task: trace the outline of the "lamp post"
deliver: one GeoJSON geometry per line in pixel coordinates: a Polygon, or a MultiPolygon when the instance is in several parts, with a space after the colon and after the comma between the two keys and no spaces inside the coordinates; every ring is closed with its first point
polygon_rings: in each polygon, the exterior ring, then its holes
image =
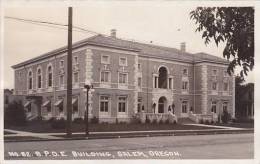
{"type": "Polygon", "coordinates": [[[88,113],[89,110],[88,109],[89,105],[88,100],[90,88],[91,90],[93,88],[93,84],[92,86],[89,82],[86,82],[84,86],[84,87],[86,91],[86,108],[84,117],[85,123],[85,132],[87,137],[89,135],[88,120],[88,115],[89,111],[88,113]]]}

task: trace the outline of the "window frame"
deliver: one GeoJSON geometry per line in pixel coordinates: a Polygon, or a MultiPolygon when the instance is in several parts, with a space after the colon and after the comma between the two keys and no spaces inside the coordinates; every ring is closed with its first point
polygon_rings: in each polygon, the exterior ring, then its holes
{"type": "Polygon", "coordinates": [[[110,110],[110,97],[107,95],[100,95],[99,98],[99,113],[104,114],[109,114],[110,110]],[[103,110],[105,111],[101,111],[101,103],[107,103],[107,111],[103,110]],[[102,97],[106,97],[108,99],[102,99],[102,97]]]}
{"type": "Polygon", "coordinates": [[[43,87],[43,78],[42,74],[43,76],[42,69],[41,67],[38,67],[36,73],[36,81],[37,85],[36,88],[38,89],[42,89],[43,87]],[[40,70],[40,74],[39,72],[40,70]],[[39,78],[40,76],[40,80],[39,78]],[[40,84],[40,88],[39,86],[40,84]]]}
{"type": "Polygon", "coordinates": [[[101,63],[104,64],[110,64],[110,55],[101,55],[101,63]],[[108,61],[104,61],[103,58],[104,57],[108,57],[108,61]]]}
{"type": "Polygon", "coordinates": [[[117,112],[120,116],[120,113],[122,115],[126,115],[128,110],[127,108],[128,104],[128,100],[127,96],[118,96],[117,101],[118,101],[117,104],[117,112]],[[120,111],[120,109],[121,105],[119,104],[124,103],[125,105],[125,106],[124,110],[126,111],[120,111]],[[124,98],[126,100],[120,100],[120,98],[124,98]]]}
{"type": "Polygon", "coordinates": [[[119,66],[127,66],[128,65],[127,61],[127,57],[119,57],[119,66]],[[121,59],[125,59],[125,63],[123,63],[125,64],[121,63],[121,59]]]}
{"type": "Polygon", "coordinates": [[[183,100],[181,104],[181,113],[183,114],[187,114],[188,112],[188,101],[187,100],[183,100]],[[183,106],[184,108],[184,104],[186,108],[185,111],[184,113],[183,110],[184,112],[183,108],[184,110],[183,106]]]}
{"type": "MultiPolygon", "coordinates": [[[[110,83],[111,82],[111,74],[110,71],[107,71],[107,70],[102,70],[102,71],[100,71],[100,83],[110,83]],[[108,75],[107,75],[107,81],[104,80],[104,81],[102,81],[102,74],[108,73],[108,75]]],[[[105,77],[105,76],[104,76],[105,77]]],[[[105,78],[104,78],[105,79],[105,78]]]]}
{"type": "Polygon", "coordinates": [[[118,75],[118,84],[121,85],[128,85],[128,73],[123,72],[119,72],[118,75]],[[125,83],[121,83],[120,80],[120,75],[126,75],[125,83]]]}
{"type": "Polygon", "coordinates": [[[211,112],[213,113],[217,113],[217,102],[216,101],[212,101],[211,104],[211,112]],[[213,107],[214,107],[214,108],[213,109],[213,107]]]}

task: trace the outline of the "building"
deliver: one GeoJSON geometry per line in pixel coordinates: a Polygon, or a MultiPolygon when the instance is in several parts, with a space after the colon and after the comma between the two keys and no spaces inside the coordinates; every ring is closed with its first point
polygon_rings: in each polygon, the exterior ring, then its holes
{"type": "MultiPolygon", "coordinates": [[[[84,85],[86,81],[90,81],[94,88],[90,93],[89,102],[89,117],[96,117],[102,122],[129,121],[135,113],[145,113],[155,115],[161,115],[168,114],[169,110],[179,118],[183,118],[188,117],[192,119],[204,118],[211,118],[226,109],[233,117],[235,116],[234,103],[234,76],[229,76],[226,71],[228,64],[226,60],[204,53],[191,54],[185,51],[185,43],[182,43],[180,50],[173,48],[135,42],[120,39],[116,37],[116,30],[111,30],[111,36],[97,35],[78,42],[73,45],[73,118],[80,117],[84,117],[86,97],[84,90],[84,85]]],[[[17,95],[24,95],[28,101],[24,105],[32,115],[40,115],[47,118],[54,117],[62,117],[66,116],[66,63],[67,47],[63,47],[37,57],[13,66],[15,74],[15,86],[14,93],[17,95]]]]}
{"type": "Polygon", "coordinates": [[[254,83],[249,83],[247,84],[238,86],[238,90],[236,90],[236,106],[237,104],[236,113],[236,118],[241,119],[254,119],[254,83]]]}

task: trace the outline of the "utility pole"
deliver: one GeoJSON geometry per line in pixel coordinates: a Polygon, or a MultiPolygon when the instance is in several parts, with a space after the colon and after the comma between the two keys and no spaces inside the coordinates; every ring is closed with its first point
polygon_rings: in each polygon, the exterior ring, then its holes
{"type": "Polygon", "coordinates": [[[68,46],[67,63],[67,119],[66,123],[67,123],[66,129],[67,137],[71,137],[72,135],[71,125],[72,119],[72,7],[69,7],[68,10],[68,46]]]}

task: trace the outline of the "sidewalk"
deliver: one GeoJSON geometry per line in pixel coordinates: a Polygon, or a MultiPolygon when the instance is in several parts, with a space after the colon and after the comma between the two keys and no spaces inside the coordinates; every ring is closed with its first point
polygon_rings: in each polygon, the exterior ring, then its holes
{"type": "Polygon", "coordinates": [[[73,137],[71,138],[66,138],[66,133],[36,133],[20,131],[8,129],[4,129],[4,131],[13,133],[17,133],[15,134],[8,134],[4,135],[5,137],[5,142],[20,142],[19,137],[28,137],[28,139],[24,139],[21,141],[36,141],[57,140],[64,140],[85,139],[96,139],[117,138],[121,138],[142,137],[165,136],[194,135],[206,135],[223,134],[227,134],[248,133],[253,133],[255,129],[251,128],[250,129],[242,128],[229,127],[221,126],[210,125],[198,124],[188,124],[186,125],[204,126],[218,128],[220,129],[210,129],[188,130],[163,130],[141,131],[123,131],[111,132],[89,132],[89,136],[87,138],[84,134],[84,132],[73,133],[73,137]],[[15,139],[12,139],[13,136],[15,139]],[[33,139],[31,138],[29,137],[33,137],[33,139]]]}

